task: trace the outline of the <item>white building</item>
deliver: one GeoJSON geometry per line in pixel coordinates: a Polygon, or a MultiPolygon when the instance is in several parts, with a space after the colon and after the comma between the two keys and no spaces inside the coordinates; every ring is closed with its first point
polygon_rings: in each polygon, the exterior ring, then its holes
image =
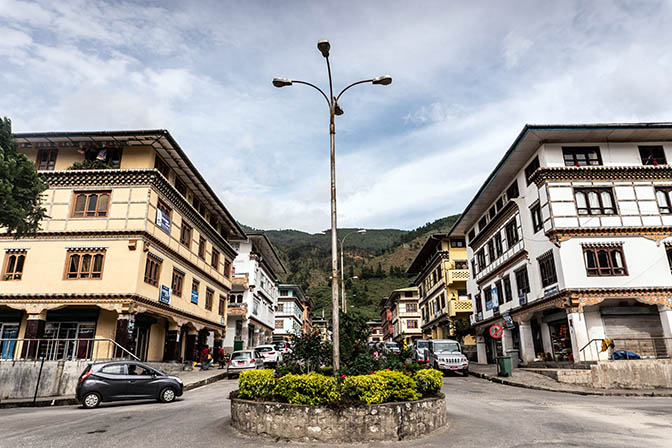
{"type": "Polygon", "coordinates": [[[274,339],[279,340],[289,340],[292,335],[301,335],[304,321],[304,309],[307,299],[303,291],[300,286],[291,284],[280,284],[278,288],[279,292],[277,308],[275,319],[275,328],[273,332],[274,339]]]}
{"type": "Polygon", "coordinates": [[[417,339],[422,339],[422,333],[421,324],[422,318],[419,307],[419,288],[414,286],[394,290],[386,300],[384,306],[390,310],[391,316],[391,326],[392,332],[391,339],[396,342],[410,344],[417,339]]]}
{"type": "Polygon", "coordinates": [[[613,339],[617,349],[626,349],[647,357],[665,357],[672,354],[672,335],[672,169],[667,162],[672,160],[672,123],[548,126],[527,124],[451,230],[451,234],[467,235],[470,274],[467,287],[474,304],[472,321],[477,329],[478,362],[491,362],[497,353],[518,350],[524,363],[542,359],[588,361],[607,358],[607,353],[599,351],[603,337],[613,339]],[[505,329],[501,340],[490,339],[488,331],[492,324],[507,324],[512,329],[505,329]]]}
{"type": "Polygon", "coordinates": [[[223,345],[224,349],[228,351],[254,347],[261,344],[270,343],[272,339],[278,295],[278,286],[277,275],[287,273],[270,241],[264,234],[248,234],[246,240],[232,240],[232,246],[239,252],[233,263],[233,282],[232,291],[229,297],[227,330],[223,345]]]}

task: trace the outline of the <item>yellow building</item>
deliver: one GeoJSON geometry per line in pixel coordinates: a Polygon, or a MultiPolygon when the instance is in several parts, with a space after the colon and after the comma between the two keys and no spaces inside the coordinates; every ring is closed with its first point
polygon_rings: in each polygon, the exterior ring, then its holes
{"type": "Polygon", "coordinates": [[[243,231],[170,134],[164,130],[147,131],[33,133],[15,135],[20,151],[33,161],[47,185],[43,203],[49,218],[43,221],[36,235],[16,239],[5,233],[0,236],[0,251],[4,258],[0,290],[0,338],[4,338],[2,356],[15,359],[45,356],[49,359],[110,358],[119,355],[122,347],[145,361],[195,360],[200,349],[209,341],[219,345],[226,329],[227,297],[231,289],[231,266],[236,253],[227,240],[246,237],[243,231]],[[106,169],[70,169],[82,164],[86,166],[99,163],[106,169]],[[8,337],[20,339],[12,344],[8,337]]]}
{"type": "MultiPolygon", "coordinates": [[[[451,338],[454,333],[451,322],[459,319],[468,321],[472,311],[472,305],[466,291],[466,283],[468,278],[467,251],[464,237],[449,236],[443,233],[438,233],[430,236],[409,267],[407,272],[417,275],[414,283],[419,289],[419,305],[422,322],[422,333],[424,339],[432,339],[451,338]]],[[[473,338],[469,337],[463,342],[468,345],[474,344],[473,338]]]]}

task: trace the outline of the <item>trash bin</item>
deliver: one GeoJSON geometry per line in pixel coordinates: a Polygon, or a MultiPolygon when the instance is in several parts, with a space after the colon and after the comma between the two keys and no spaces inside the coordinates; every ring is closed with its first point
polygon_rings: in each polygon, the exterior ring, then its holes
{"type": "Polygon", "coordinates": [[[520,361],[519,354],[519,350],[515,349],[514,349],[506,351],[506,355],[511,358],[511,364],[512,368],[518,368],[520,361]]]}
{"type": "Polygon", "coordinates": [[[512,374],[511,356],[498,356],[497,359],[497,370],[498,376],[510,377],[512,374]]]}
{"type": "Polygon", "coordinates": [[[236,351],[238,351],[243,349],[243,341],[241,340],[235,340],[234,342],[234,346],[233,350],[236,351]]]}

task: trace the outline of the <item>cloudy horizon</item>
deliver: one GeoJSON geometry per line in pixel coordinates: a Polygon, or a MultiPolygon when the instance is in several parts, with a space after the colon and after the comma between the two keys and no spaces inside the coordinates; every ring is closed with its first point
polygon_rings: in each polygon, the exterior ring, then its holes
{"type": "Polygon", "coordinates": [[[329,154],[328,111],[322,97],[304,85],[275,89],[270,82],[276,76],[304,80],[328,88],[325,63],[316,48],[317,39],[330,39],[333,79],[337,90],[354,81],[389,73],[395,81],[389,86],[357,85],[339,101],[346,113],[336,121],[337,182],[339,227],[412,229],[441,217],[461,212],[526,123],[573,123],[671,121],[672,106],[667,99],[672,91],[671,2],[539,2],[399,2],[340,2],[336,5],[314,2],[111,2],[78,0],[65,2],[0,0],[0,114],[12,118],[14,132],[144,129],[168,129],[239,222],[260,229],[296,229],[315,233],[329,227],[329,154]]]}

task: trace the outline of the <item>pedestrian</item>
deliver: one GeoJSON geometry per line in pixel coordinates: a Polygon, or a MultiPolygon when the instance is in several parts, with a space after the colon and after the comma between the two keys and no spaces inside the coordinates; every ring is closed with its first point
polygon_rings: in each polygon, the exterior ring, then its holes
{"type": "Polygon", "coordinates": [[[226,354],[222,347],[220,347],[218,352],[219,356],[219,362],[220,366],[219,369],[224,369],[224,366],[226,362],[226,354]]]}
{"type": "Polygon", "coordinates": [[[201,352],[200,360],[201,364],[201,370],[208,370],[209,367],[212,359],[212,356],[210,352],[209,345],[208,347],[207,343],[201,352]]]}

